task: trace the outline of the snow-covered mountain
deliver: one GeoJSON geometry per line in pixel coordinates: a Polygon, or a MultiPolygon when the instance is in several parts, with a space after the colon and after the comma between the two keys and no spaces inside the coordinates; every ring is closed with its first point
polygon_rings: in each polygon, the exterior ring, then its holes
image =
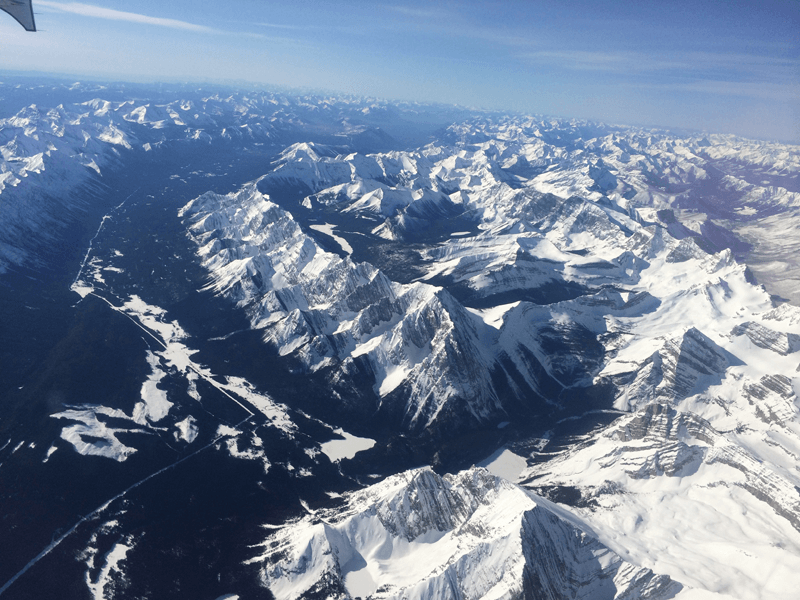
{"type": "Polygon", "coordinates": [[[269,201],[252,185],[238,193],[225,196],[205,194],[180,210],[191,224],[189,228],[213,280],[212,288],[229,298],[246,311],[253,327],[263,332],[264,340],[274,346],[280,355],[295,357],[310,372],[329,368],[334,399],[344,407],[368,414],[381,409],[398,413],[393,405],[402,402],[399,421],[411,430],[422,431],[445,417],[449,423],[479,423],[507,416],[490,376],[496,360],[491,345],[485,344],[490,328],[456,301],[446,290],[422,283],[396,284],[368,263],[357,263],[321,249],[288,213],[269,201]],[[377,399],[367,406],[341,395],[336,385],[339,380],[373,378],[377,399]]]}
{"type": "Polygon", "coordinates": [[[664,131],[357,99],[214,90],[150,90],[78,85],[54,90],[64,102],[22,104],[0,123],[0,300],[4,370],[0,379],[0,502],[3,512],[0,597],[270,597],[791,598],[799,583],[800,317],[794,228],[800,215],[799,148],[714,134],[680,135],[664,131]]]}
{"type": "Polygon", "coordinates": [[[441,140],[451,146],[434,143],[413,152],[397,152],[373,157],[335,156],[329,151],[308,151],[307,147],[291,147],[282,154],[277,168],[266,177],[297,182],[316,192],[305,201],[310,208],[314,203],[339,205],[344,212],[388,218],[376,233],[388,239],[412,238],[432,217],[455,213],[481,211],[481,219],[488,224],[523,208],[525,196],[535,192],[566,198],[574,196],[608,204],[623,212],[640,209],[640,217],[650,221],[675,219],[671,233],[678,237],[706,237],[716,250],[728,247],[741,256],[752,245],[750,266],[774,292],[793,299],[798,278],[794,268],[792,238],[774,234],[796,224],[800,207],[800,189],[797,185],[800,161],[796,147],[715,135],[676,137],[670,133],[593,125],[571,121],[512,118],[481,119],[451,126],[441,140]]]}
{"type": "Polygon", "coordinates": [[[476,468],[441,477],[426,468],[405,472],[347,496],[341,507],[313,513],[272,535],[263,543],[264,553],[247,561],[260,567],[261,579],[279,600],[327,595],[334,598],[553,598],[644,598],[655,599],[699,597],[667,577],[632,565],[595,540],[576,520],[546,501],[482,469],[476,468]]]}
{"type": "MultiPolygon", "coordinates": [[[[746,269],[709,232],[696,232],[676,222],[670,209],[639,208],[617,193],[591,191],[590,179],[582,182],[585,197],[563,197],[539,190],[541,174],[524,182],[519,175],[511,185],[500,164],[508,127],[499,127],[495,138],[471,150],[428,146],[424,150],[373,155],[335,154],[328,148],[297,144],[283,152],[257,186],[267,190],[290,185],[315,192],[302,200],[303,217],[343,215],[350,220],[338,228],[359,226],[357,217],[381,217],[387,220],[366,234],[395,241],[433,239],[418,249],[417,276],[401,286],[368,265],[322,251],[311,235],[253,186],[226,197],[204,195],[181,210],[184,216],[192,215],[190,228],[217,290],[245,308],[253,325],[284,355],[296,355],[310,372],[339,363],[346,373],[355,359],[366,355],[370,368],[356,377],[374,377],[374,388],[382,398],[404,383],[414,388],[403,411],[415,424],[422,410],[424,426],[429,427],[449,397],[458,396],[478,421],[509,416],[501,397],[516,394],[515,402],[537,396],[558,405],[565,389],[589,387],[601,380],[617,386],[616,395],[636,395],[643,386],[612,375],[615,357],[632,343],[621,332],[631,333],[632,323],[646,323],[646,342],[637,341],[633,353],[680,329],[701,332],[710,319],[749,307],[762,313],[772,308],[768,295],[748,281],[746,269]],[[688,304],[704,305],[701,289],[713,290],[723,298],[697,320],[685,317],[688,304]],[[408,324],[408,317],[418,324],[430,314],[424,335],[408,324]],[[454,220],[473,231],[451,232],[454,220]],[[449,346],[459,355],[436,357],[449,346]],[[663,331],[650,328],[651,322],[665,323],[663,331]],[[442,306],[429,312],[427,298],[442,306]],[[460,373],[447,368],[464,363],[460,373]],[[407,216],[415,210],[426,218],[407,216]],[[495,381],[481,379],[492,372],[495,381]],[[428,346],[435,337],[440,346],[428,346]]],[[[505,162],[521,159],[518,145],[505,150],[505,162]]],[[[686,394],[693,388],[693,379],[678,386],[686,394]]],[[[617,402],[617,408],[628,410],[636,403],[617,402]]],[[[743,325],[733,316],[726,330],[743,325]]]]}
{"type": "MultiPolygon", "coordinates": [[[[608,399],[592,408],[631,413],[631,425],[618,425],[550,461],[533,463],[522,479],[542,490],[576,489],[588,523],[599,523],[605,542],[627,554],[638,550],[637,561],[694,587],[744,597],[791,594],[799,483],[793,459],[800,451],[795,390],[800,354],[797,308],[778,306],[735,257],[736,237],[713,223],[691,229],[674,218],[682,197],[660,198],[652,191],[654,174],[630,167],[609,169],[610,159],[576,169],[579,158],[562,156],[539,174],[510,178],[501,165],[531,160],[528,145],[508,143],[508,127],[484,128],[481,143],[469,148],[427,146],[424,150],[364,156],[296,145],[283,152],[259,185],[269,191],[276,181],[312,191],[299,205],[314,214],[385,218],[368,236],[418,243],[417,276],[408,283],[382,283],[383,298],[391,299],[427,280],[469,319],[432,319],[425,342],[463,331],[457,359],[419,361],[402,334],[405,319],[423,320],[427,313],[414,303],[400,304],[367,324],[385,335],[376,340],[353,307],[335,310],[339,295],[363,297],[355,285],[338,284],[328,263],[352,270],[365,267],[321,250],[296,222],[286,234],[287,217],[253,187],[227,198],[203,196],[182,210],[195,214],[190,228],[217,289],[247,309],[252,324],[286,354],[299,353],[312,371],[330,356],[339,360],[346,377],[348,360],[366,353],[371,361],[374,388],[381,397],[401,383],[417,390],[432,380],[439,386],[423,388],[428,403],[447,408],[432,412],[451,432],[464,424],[450,415],[469,412],[500,424],[514,413],[510,407],[537,393],[551,405],[537,417],[552,422],[576,417],[575,398],[602,389],[608,399]],[[749,548],[750,567],[715,582],[704,580],[704,570],[721,569],[741,537],[721,535],[720,550],[697,562],[691,549],[697,505],[713,506],[723,488],[734,487],[737,502],[744,492],[773,532],[791,529],[771,540],[782,550],[749,548]],[[681,524],[669,539],[669,556],[685,554],[685,560],[663,559],[633,533],[643,526],[663,533],[664,521],[654,505],[615,500],[657,493],[659,507],[664,503],[663,478],[678,477],[681,482],[667,510],[681,524]],[[774,557],[784,576],[765,578],[758,567],[774,557]],[[480,414],[477,410],[489,389],[497,409],[480,414]],[[310,358],[308,347],[320,348],[342,336],[349,339],[310,358]],[[265,245],[260,233],[273,228],[285,232],[265,245]],[[440,366],[466,363],[465,377],[440,366]],[[469,224],[470,231],[452,232],[452,220],[469,224]],[[587,461],[597,465],[598,476],[585,477],[587,461]],[[391,369],[380,365],[375,356],[395,358],[391,369]],[[698,488],[695,501],[683,501],[686,490],[698,488]],[[273,325],[289,318],[294,329],[273,325]],[[619,527],[632,518],[633,530],[619,527]],[[325,255],[325,268],[313,262],[325,255]],[[326,292],[314,295],[309,285],[326,292]],[[483,373],[494,374],[484,385],[483,373]]],[[[646,162],[670,185],[686,185],[707,175],[686,154],[673,149],[672,157],[646,162]]],[[[735,514],[721,516],[727,528],[742,527],[735,514]]],[[[352,218],[336,228],[341,237],[348,225],[361,235],[352,218]]],[[[705,139],[685,144],[696,149],[708,147],[705,139]]],[[[412,397],[404,413],[419,414],[412,397]]]]}
{"type": "Polygon", "coordinates": [[[76,211],[85,211],[93,188],[101,184],[103,171],[108,167],[122,165],[124,152],[136,150],[147,152],[174,141],[211,142],[212,134],[221,137],[248,135],[264,140],[269,138],[272,128],[269,124],[246,122],[247,111],[230,98],[205,98],[200,108],[190,101],[177,101],[161,106],[134,101],[113,102],[97,99],[45,109],[32,104],[11,117],[0,120],[2,162],[0,180],[0,191],[4,200],[4,208],[0,216],[1,240],[0,267],[4,272],[10,265],[20,265],[36,257],[37,249],[56,240],[54,232],[77,218],[76,211]]]}
{"type": "MultiPolygon", "coordinates": [[[[177,100],[159,92],[160,101],[125,98],[125,88],[77,84],[61,92],[65,97],[99,95],[90,99],[44,107],[32,103],[0,121],[0,191],[4,200],[0,223],[0,271],[36,259],[38,252],[58,241],[54,233],[76,219],[98,194],[94,191],[107,167],[159,160],[141,153],[183,150],[194,154],[220,144],[230,150],[235,146],[250,152],[289,140],[311,136],[335,144],[363,149],[385,149],[401,144],[380,126],[385,125],[400,139],[417,139],[435,123],[465,112],[448,107],[389,106],[384,102],[359,98],[318,98],[279,93],[236,93],[229,90],[182,90],[177,100]]],[[[193,173],[192,163],[187,161],[174,176],[183,177],[193,173]]],[[[35,88],[29,93],[35,98],[35,88]]]]}

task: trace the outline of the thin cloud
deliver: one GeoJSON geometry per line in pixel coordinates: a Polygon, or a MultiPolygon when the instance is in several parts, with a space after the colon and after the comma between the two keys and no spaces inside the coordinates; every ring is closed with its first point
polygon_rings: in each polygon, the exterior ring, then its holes
{"type": "Polygon", "coordinates": [[[309,27],[304,27],[292,25],[281,24],[265,22],[254,22],[250,24],[257,26],[268,28],[272,28],[286,30],[303,30],[309,27]]]}
{"type": "Polygon", "coordinates": [[[442,10],[432,9],[424,9],[405,6],[393,5],[386,5],[385,8],[394,12],[417,19],[430,19],[443,16],[442,10]]]}
{"type": "Polygon", "coordinates": [[[794,84],[783,84],[748,83],[725,81],[705,80],[679,84],[670,83],[658,84],[638,84],[633,87],[656,89],[655,90],[663,91],[701,93],[720,96],[734,96],[747,97],[784,103],[788,103],[800,96],[800,85],[794,84]]]}
{"type": "Polygon", "coordinates": [[[398,26],[405,26],[416,32],[427,32],[438,37],[447,36],[472,41],[478,40],[499,46],[517,48],[528,48],[538,45],[536,41],[521,31],[511,34],[507,28],[492,28],[483,23],[476,24],[461,11],[454,11],[439,5],[433,8],[423,8],[395,5],[382,5],[385,11],[408,18],[384,23],[383,29],[396,30],[398,26]]]}
{"type": "Polygon", "coordinates": [[[540,65],[548,65],[560,68],[581,71],[595,71],[630,75],[652,73],[664,73],[668,72],[685,75],[695,75],[704,72],[735,80],[769,81],[780,83],[796,80],[798,61],[785,58],[738,53],[684,52],[658,56],[640,52],[599,52],[576,50],[555,51],[554,50],[520,53],[521,58],[540,65]]]}
{"type": "Polygon", "coordinates": [[[627,69],[634,64],[634,55],[622,53],[612,53],[581,51],[555,51],[548,50],[523,53],[521,57],[536,63],[545,64],[551,64],[563,68],[578,70],[586,70],[619,71],[627,69]]]}
{"type": "Polygon", "coordinates": [[[161,18],[100,7],[87,4],[74,2],[64,3],[47,0],[37,0],[36,5],[78,15],[109,20],[122,21],[202,33],[224,33],[213,28],[175,19],[161,18]]]}

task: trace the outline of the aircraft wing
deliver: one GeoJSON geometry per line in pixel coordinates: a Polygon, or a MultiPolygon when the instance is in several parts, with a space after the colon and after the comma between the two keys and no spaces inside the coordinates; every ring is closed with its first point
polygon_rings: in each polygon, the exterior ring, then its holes
{"type": "Polygon", "coordinates": [[[0,9],[8,13],[15,19],[28,31],[36,31],[36,29],[31,0],[0,0],[0,9]]]}

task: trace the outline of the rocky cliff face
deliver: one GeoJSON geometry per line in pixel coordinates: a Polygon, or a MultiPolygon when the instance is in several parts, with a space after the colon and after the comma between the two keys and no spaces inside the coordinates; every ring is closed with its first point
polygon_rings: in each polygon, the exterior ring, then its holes
{"type": "Polygon", "coordinates": [[[760,324],[751,322],[746,322],[737,326],[731,331],[731,335],[736,336],[745,335],[754,344],[762,348],[770,349],[779,354],[785,356],[800,350],[800,338],[796,334],[779,332],[773,330],[760,324]]]}

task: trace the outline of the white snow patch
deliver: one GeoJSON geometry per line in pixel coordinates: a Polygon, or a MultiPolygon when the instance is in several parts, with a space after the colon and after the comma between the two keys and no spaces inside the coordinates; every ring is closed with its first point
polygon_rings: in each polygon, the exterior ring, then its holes
{"type": "Polygon", "coordinates": [[[344,437],[344,440],[332,440],[321,444],[322,453],[326,454],[331,462],[337,462],[343,459],[352,459],[358,452],[370,449],[375,445],[376,441],[368,438],[360,438],[346,432],[341,429],[336,429],[334,432],[344,437]]]}
{"type": "Polygon", "coordinates": [[[343,238],[333,233],[336,226],[331,224],[318,224],[310,225],[310,228],[325,234],[333,238],[348,255],[352,254],[353,250],[349,243],[343,238]]]}
{"type": "Polygon", "coordinates": [[[94,291],[94,288],[83,281],[77,281],[70,286],[70,290],[76,293],[82,297],[80,298],[84,298],[88,295],[94,291]]]}
{"type": "Polygon", "coordinates": [[[382,397],[386,395],[398,387],[408,376],[412,370],[412,366],[402,365],[403,364],[395,366],[393,365],[386,369],[386,374],[384,378],[381,382],[377,393],[382,397]]]}
{"type": "Polygon", "coordinates": [[[193,416],[189,416],[174,425],[178,429],[174,433],[176,441],[182,439],[188,443],[192,443],[196,438],[199,432],[199,429],[193,416]]]}
{"type": "Polygon", "coordinates": [[[216,433],[217,437],[232,437],[237,436],[242,434],[242,432],[232,427],[225,425],[219,425],[216,433]]]}
{"type": "Polygon", "coordinates": [[[370,596],[377,590],[378,586],[370,574],[368,566],[365,563],[364,566],[358,570],[346,572],[344,576],[344,584],[347,590],[353,598],[366,598],[370,596]]]}
{"type": "Polygon", "coordinates": [[[56,445],[52,445],[48,450],[42,462],[44,463],[48,462],[48,461],[50,457],[57,449],[56,445]]]}
{"type": "Polygon", "coordinates": [[[502,448],[477,465],[485,468],[494,475],[505,479],[512,482],[516,482],[523,471],[527,466],[526,459],[512,452],[506,448],[502,448]]]}
{"type": "Polygon", "coordinates": [[[487,309],[477,309],[466,307],[468,311],[478,316],[488,325],[499,330],[504,324],[505,315],[511,310],[519,305],[519,301],[508,304],[495,306],[487,309]]]}
{"type": "MultiPolygon", "coordinates": [[[[116,543],[110,551],[105,556],[105,562],[98,575],[95,581],[91,580],[90,571],[93,565],[90,564],[86,574],[85,580],[94,600],[106,600],[105,588],[107,584],[111,582],[113,574],[121,570],[119,564],[125,560],[127,553],[133,548],[121,543],[116,543]]],[[[93,563],[93,555],[89,561],[93,563]]]]}
{"type": "Polygon", "coordinates": [[[126,446],[116,438],[116,433],[123,432],[144,432],[140,429],[123,429],[111,428],[97,418],[98,414],[129,420],[131,419],[123,411],[102,406],[94,406],[84,405],[51,415],[52,418],[66,419],[79,422],[63,428],[59,437],[72,444],[77,452],[83,455],[89,455],[100,456],[113,459],[119,462],[125,461],[137,449],[126,446]]]}
{"type": "Polygon", "coordinates": [[[148,421],[157,422],[166,417],[172,404],[167,398],[166,391],[157,388],[158,383],[165,377],[166,373],[161,369],[159,357],[148,350],[147,360],[152,370],[151,374],[142,386],[141,391],[142,402],[136,403],[133,413],[133,420],[139,425],[147,425],[148,421]]]}

